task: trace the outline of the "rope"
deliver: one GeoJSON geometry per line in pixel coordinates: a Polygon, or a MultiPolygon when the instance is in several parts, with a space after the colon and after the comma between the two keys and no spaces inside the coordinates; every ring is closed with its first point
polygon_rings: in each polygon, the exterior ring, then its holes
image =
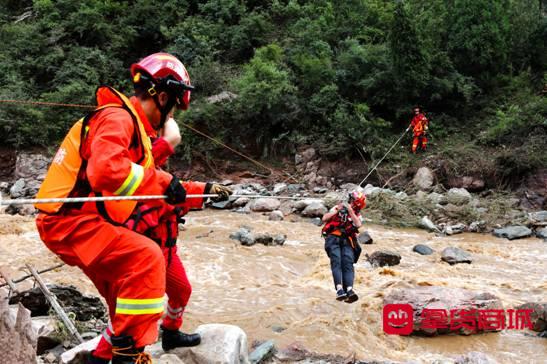
{"type": "MultiPolygon", "coordinates": [[[[273,169],[238,151],[214,138],[199,130],[181,121],[180,124],[196,133],[201,135],[217,144],[222,146],[240,156],[263,168],[272,174],[275,174],[273,169]]],[[[91,109],[96,107],[92,105],[78,104],[72,104],[49,102],[32,101],[24,100],[0,99],[0,103],[24,104],[28,105],[49,106],[69,107],[78,108],[84,108],[91,109]]],[[[284,173],[294,181],[298,182],[298,180],[287,172],[285,170],[284,173]]]]}
{"type": "MultiPolygon", "coordinates": [[[[0,205],[42,204],[55,203],[76,203],[89,202],[112,201],[120,201],[129,200],[133,201],[138,200],[154,200],[165,199],[168,197],[164,195],[150,195],[128,196],[112,196],[90,197],[53,198],[45,199],[33,198],[35,199],[13,199],[3,200],[0,194],[0,205]]],[[[313,197],[276,196],[258,195],[230,195],[230,198],[238,198],[243,197],[255,199],[256,198],[264,198],[287,199],[295,200],[318,199],[313,197]]],[[[217,197],[220,195],[214,194],[191,194],[186,196],[187,199],[217,197]]]]}
{"type": "Polygon", "coordinates": [[[385,158],[391,151],[400,141],[408,131],[409,129],[407,128],[399,138],[389,149],[385,154],[380,160],[371,170],[359,184],[360,188],[362,185],[366,180],[374,171],[378,166],[385,158]]]}

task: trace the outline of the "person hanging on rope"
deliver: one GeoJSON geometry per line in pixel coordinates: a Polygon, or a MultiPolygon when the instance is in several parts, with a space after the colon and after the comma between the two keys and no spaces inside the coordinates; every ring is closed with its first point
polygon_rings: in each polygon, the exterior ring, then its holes
{"type": "MultiPolygon", "coordinates": [[[[98,196],[167,195],[166,202],[172,205],[183,203],[187,192],[177,177],[155,167],[151,143],[146,131],[161,128],[175,107],[182,108],[188,105],[191,87],[184,66],[173,55],[161,54],[162,67],[154,79],[154,86],[147,90],[147,95],[138,93],[130,99],[111,87],[105,86],[99,88],[96,94],[97,108],[75,124],[68,133],[55,156],[37,196],[39,198],[55,198],[98,196]]],[[[153,363],[150,355],[144,352],[145,346],[156,342],[158,334],[157,322],[163,314],[166,276],[165,259],[156,242],[123,226],[136,207],[137,201],[105,201],[76,204],[51,203],[35,205],[40,212],[36,220],[38,231],[46,246],[68,264],[78,266],[92,281],[108,305],[114,335],[112,339],[112,364],[133,363],[153,363]]]]}
{"type": "Polygon", "coordinates": [[[355,191],[349,194],[348,203],[341,203],[334,207],[321,218],[325,225],[322,230],[322,235],[325,239],[325,250],[330,260],[331,269],[336,293],[336,300],[348,303],[352,303],[358,300],[358,296],[353,289],[354,277],[354,264],[358,260],[361,250],[357,240],[358,229],[362,224],[362,219],[360,212],[366,205],[366,197],[364,193],[360,191],[355,191]]]}
{"type": "Polygon", "coordinates": [[[429,121],[421,110],[419,106],[415,106],[413,110],[414,115],[411,121],[410,125],[407,129],[407,132],[411,127],[413,132],[413,139],[411,148],[411,152],[415,154],[417,152],[418,146],[422,151],[426,151],[427,139],[426,134],[428,130],[429,125],[429,121]]]}

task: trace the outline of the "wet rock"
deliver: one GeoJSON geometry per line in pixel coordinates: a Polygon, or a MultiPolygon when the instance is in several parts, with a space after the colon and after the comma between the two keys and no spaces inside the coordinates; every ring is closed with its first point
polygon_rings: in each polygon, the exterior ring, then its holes
{"type": "Polygon", "coordinates": [[[249,198],[245,197],[238,197],[232,204],[232,206],[237,208],[242,207],[248,204],[250,200],[249,198]]]}
{"type": "Polygon", "coordinates": [[[249,356],[249,360],[251,364],[256,364],[263,363],[270,359],[275,353],[275,344],[273,340],[268,340],[257,347],[249,356]]]}
{"type": "Polygon", "coordinates": [[[198,326],[195,332],[201,335],[201,344],[197,346],[188,348],[179,348],[173,349],[170,353],[175,355],[179,358],[186,364],[200,364],[205,363],[228,364],[238,363],[239,364],[250,364],[247,348],[247,337],[244,331],[237,326],[220,324],[207,324],[198,326]]]}
{"type": "Polygon", "coordinates": [[[273,191],[271,192],[275,195],[278,195],[283,193],[283,192],[287,191],[287,184],[283,183],[278,183],[273,186],[273,191]]]}
{"type": "Polygon", "coordinates": [[[444,231],[447,235],[452,235],[462,233],[465,231],[466,227],[464,224],[460,223],[459,224],[453,225],[447,225],[444,231]]]}
{"type": "Polygon", "coordinates": [[[327,192],[327,188],[325,187],[314,187],[313,190],[313,192],[319,194],[323,194],[327,192]]]}
{"type": "Polygon", "coordinates": [[[534,212],[529,214],[529,217],[531,221],[533,224],[538,223],[547,223],[547,211],[537,211],[539,212],[534,212]]]}
{"type": "Polygon", "coordinates": [[[299,193],[301,191],[305,190],[305,185],[303,184],[291,184],[287,185],[287,192],[292,195],[295,194],[299,193]]]}
{"type": "Polygon", "coordinates": [[[359,234],[357,239],[360,244],[373,244],[373,240],[372,238],[367,231],[366,231],[359,234]]]}
{"type": "Polygon", "coordinates": [[[497,237],[504,238],[511,240],[528,237],[532,235],[532,230],[524,226],[520,226],[510,226],[503,228],[493,230],[493,235],[497,237]]]}
{"type": "Polygon", "coordinates": [[[10,186],[9,182],[3,181],[1,182],[0,183],[0,193],[5,194],[5,193],[9,193],[10,187],[10,186]]]}
{"type": "Polygon", "coordinates": [[[469,226],[469,231],[472,232],[484,232],[486,229],[486,222],[482,220],[480,221],[476,221],[472,222],[469,226]]]}
{"type": "Polygon", "coordinates": [[[209,205],[213,208],[218,209],[226,209],[231,208],[233,200],[235,200],[235,197],[232,201],[232,199],[225,200],[225,201],[213,202],[209,205]]]}
{"type": "MultiPolygon", "coordinates": [[[[72,286],[48,285],[49,290],[57,297],[57,299],[66,312],[71,312],[75,314],[78,321],[87,321],[93,319],[103,319],[106,314],[106,310],[101,301],[98,297],[84,295],[72,286]]],[[[30,310],[33,317],[38,316],[47,316],[51,308],[47,300],[39,287],[16,294],[10,298],[10,304],[20,303],[30,310]]]]}
{"type": "Polygon", "coordinates": [[[433,254],[434,251],[429,246],[422,244],[418,244],[413,247],[413,251],[419,254],[424,255],[429,255],[433,254]]]}
{"type": "Polygon", "coordinates": [[[439,228],[426,216],[424,216],[421,220],[419,225],[429,231],[440,233],[441,232],[439,228]]]}
{"type": "Polygon", "coordinates": [[[33,205],[23,204],[25,205],[16,204],[12,204],[8,206],[7,207],[5,211],[6,214],[15,215],[17,214],[23,216],[29,216],[33,215],[37,213],[37,211],[33,205]]]}
{"type": "Polygon", "coordinates": [[[277,333],[280,333],[286,330],[286,328],[282,326],[276,325],[272,325],[271,329],[273,329],[271,330],[277,333]]]}
{"type": "Polygon", "coordinates": [[[474,330],[463,325],[456,325],[455,321],[451,327],[450,322],[450,310],[500,310],[504,308],[499,298],[492,294],[484,292],[476,292],[459,288],[453,288],[437,286],[422,286],[412,288],[394,289],[383,299],[383,304],[410,304],[413,309],[413,329],[412,334],[419,334],[432,335],[454,333],[466,335],[482,332],[483,328],[478,326],[478,316],[471,316],[470,325],[477,329],[474,330]],[[446,316],[446,327],[439,328],[440,324],[433,327],[426,325],[421,325],[425,316],[424,309],[431,310],[445,310],[446,316]]]}
{"type": "Polygon", "coordinates": [[[317,217],[318,218],[313,218],[311,221],[311,223],[317,226],[322,226],[323,223],[322,222],[321,218],[317,217]]]}
{"type": "Polygon", "coordinates": [[[322,202],[314,202],[305,207],[303,211],[301,213],[302,216],[307,217],[321,217],[328,212],[328,209],[324,206],[322,202]]]}
{"type": "Polygon", "coordinates": [[[274,235],[273,242],[276,245],[283,245],[286,240],[287,236],[283,234],[279,234],[275,236],[274,235]]]}
{"type": "Polygon", "coordinates": [[[18,305],[17,315],[14,320],[9,309],[6,290],[0,289],[0,357],[7,363],[36,363],[36,336],[33,329],[29,310],[25,309],[22,305],[18,305]]]}
{"type": "Polygon", "coordinates": [[[381,251],[376,251],[370,255],[371,256],[366,255],[367,259],[373,267],[394,266],[400,264],[401,256],[397,253],[385,250],[379,250],[381,251]]]}
{"type": "Polygon", "coordinates": [[[433,185],[434,179],[434,175],[432,171],[428,168],[426,167],[423,167],[419,168],[414,177],[412,183],[420,190],[430,190],[433,185]]]}
{"type": "Polygon", "coordinates": [[[545,228],[539,229],[536,231],[536,235],[537,237],[542,239],[546,241],[547,241],[547,227],[543,227],[545,228]]]}
{"type": "Polygon", "coordinates": [[[526,303],[515,308],[518,310],[532,310],[530,317],[533,326],[533,330],[537,332],[542,332],[547,330],[547,303],[526,303]]]}
{"type": "Polygon", "coordinates": [[[448,192],[447,194],[447,198],[448,202],[457,206],[466,204],[470,202],[472,198],[471,194],[465,189],[463,188],[451,188],[448,192]]]}
{"type": "Polygon", "coordinates": [[[255,201],[251,203],[250,209],[255,212],[268,212],[276,210],[280,207],[280,201],[274,198],[259,198],[255,200],[255,201]]]}
{"type": "Polygon", "coordinates": [[[462,263],[466,263],[470,264],[472,263],[472,259],[471,255],[467,252],[459,248],[455,247],[446,247],[441,253],[441,259],[451,265],[462,263]]]}
{"type": "Polygon", "coordinates": [[[51,159],[43,155],[39,154],[20,153],[17,157],[16,161],[15,172],[15,178],[35,179],[40,180],[44,179],[51,159]]]}
{"type": "Polygon", "coordinates": [[[460,356],[456,358],[455,359],[454,363],[457,364],[497,364],[497,361],[496,361],[487,355],[481,352],[470,352],[468,353],[460,356]]]}
{"type": "Polygon", "coordinates": [[[272,221],[281,221],[284,219],[284,215],[282,211],[276,210],[274,211],[272,211],[269,215],[269,220],[272,221]]]}
{"type": "Polygon", "coordinates": [[[293,202],[292,206],[294,210],[298,212],[303,210],[308,206],[311,204],[316,203],[321,204],[323,203],[321,199],[314,199],[311,198],[307,199],[303,199],[293,202]]]}
{"type": "Polygon", "coordinates": [[[25,193],[25,189],[26,181],[22,178],[20,178],[14,183],[10,189],[10,195],[12,199],[20,198],[24,197],[25,193]]]}
{"type": "Polygon", "coordinates": [[[254,241],[255,245],[257,243],[265,245],[273,245],[273,236],[270,235],[265,233],[259,233],[254,236],[254,241]]]}

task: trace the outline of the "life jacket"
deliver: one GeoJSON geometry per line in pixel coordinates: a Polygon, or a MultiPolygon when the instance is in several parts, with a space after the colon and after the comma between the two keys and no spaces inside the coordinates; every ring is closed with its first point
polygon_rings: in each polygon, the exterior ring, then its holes
{"type": "MultiPolygon", "coordinates": [[[[40,199],[94,196],[115,196],[115,194],[104,191],[92,191],[85,175],[87,160],[82,158],[82,147],[86,139],[90,121],[97,112],[109,107],[115,107],[122,108],[130,114],[134,123],[134,133],[130,148],[139,148],[141,157],[136,163],[145,168],[154,168],[154,162],[151,150],[151,143],[137,112],[129,99],[113,88],[103,86],[97,90],[97,96],[101,92],[111,92],[119,101],[100,106],[74,124],[66,136],[52,161],[45,178],[36,197],[40,199]]],[[[107,221],[117,224],[123,224],[128,218],[136,206],[137,201],[105,201],[96,203],[97,210],[107,221]]],[[[50,214],[58,213],[65,205],[61,202],[35,204],[36,208],[42,212],[50,214]]],[[[71,204],[70,208],[81,208],[82,204],[71,204]]]]}
{"type": "MultiPolygon", "coordinates": [[[[356,240],[358,229],[354,225],[351,219],[348,214],[342,214],[339,212],[331,218],[331,220],[326,223],[322,230],[322,236],[325,237],[329,235],[334,235],[343,237],[349,239],[352,246],[356,240]]],[[[358,211],[355,212],[358,213],[358,211]]]]}
{"type": "Polygon", "coordinates": [[[428,121],[424,114],[421,113],[415,116],[414,116],[411,122],[414,134],[418,134],[419,135],[423,133],[427,125],[428,121]]]}

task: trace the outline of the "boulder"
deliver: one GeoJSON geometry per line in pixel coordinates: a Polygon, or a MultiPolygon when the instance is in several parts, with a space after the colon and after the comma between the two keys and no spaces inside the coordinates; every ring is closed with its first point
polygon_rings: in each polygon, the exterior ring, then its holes
{"type": "Polygon", "coordinates": [[[273,191],[271,192],[275,195],[278,195],[283,193],[283,192],[287,191],[287,184],[285,183],[278,183],[273,186],[273,191]]]}
{"type": "Polygon", "coordinates": [[[441,232],[439,228],[426,216],[424,216],[421,220],[419,225],[429,231],[434,232],[440,233],[441,232]]]}
{"type": "Polygon", "coordinates": [[[305,185],[303,184],[291,184],[287,185],[287,192],[292,195],[293,194],[299,193],[301,191],[305,190],[305,185]]]}
{"type": "Polygon", "coordinates": [[[418,244],[413,247],[413,251],[419,254],[424,255],[431,255],[434,251],[430,247],[423,244],[418,244]]]}
{"type": "Polygon", "coordinates": [[[316,157],[316,153],[315,149],[310,147],[302,152],[301,154],[302,158],[302,163],[304,163],[306,164],[311,161],[316,157]]]}
{"type": "Polygon", "coordinates": [[[542,239],[546,241],[547,241],[547,227],[546,227],[536,230],[536,235],[537,237],[542,239]]]}
{"type": "Polygon", "coordinates": [[[472,222],[469,226],[469,232],[481,232],[485,231],[486,227],[486,222],[482,220],[480,221],[476,221],[472,222]]]}
{"type": "Polygon", "coordinates": [[[446,247],[441,253],[441,259],[451,265],[462,263],[466,263],[471,264],[473,259],[469,253],[459,248],[455,247],[446,247]]]}
{"type": "Polygon", "coordinates": [[[249,360],[251,364],[257,364],[266,362],[270,358],[275,354],[275,344],[273,340],[269,340],[257,346],[249,356],[249,360]]]}
{"type": "Polygon", "coordinates": [[[236,208],[243,207],[249,203],[250,199],[246,197],[238,197],[232,204],[232,206],[236,208]]]}
{"type": "MultiPolygon", "coordinates": [[[[83,295],[79,290],[72,286],[48,285],[49,290],[54,294],[61,305],[67,313],[71,312],[75,314],[77,321],[88,321],[92,319],[104,319],[106,315],[106,310],[99,297],[83,295]]],[[[32,289],[18,293],[10,298],[10,304],[20,303],[30,310],[33,317],[38,316],[44,316],[48,315],[51,308],[49,303],[40,289],[37,287],[32,289]]]]}
{"type": "Polygon", "coordinates": [[[100,335],[93,339],[89,340],[65,352],[61,355],[59,363],[62,364],[76,364],[85,363],[84,359],[87,354],[96,349],[97,345],[99,342],[102,336],[100,335]]]}
{"type": "Polygon", "coordinates": [[[317,226],[322,226],[323,224],[322,219],[318,217],[317,218],[313,218],[311,221],[311,223],[317,226]]]}
{"type": "Polygon", "coordinates": [[[357,238],[358,242],[361,244],[373,244],[373,240],[372,238],[367,231],[360,233],[357,238]]]}
{"type": "Polygon", "coordinates": [[[279,234],[274,236],[273,241],[274,245],[283,245],[286,240],[287,236],[283,234],[279,234]]]}
{"type": "Polygon", "coordinates": [[[547,211],[536,211],[538,212],[533,212],[529,214],[529,217],[532,223],[547,223],[547,211]]]}
{"type": "Polygon", "coordinates": [[[319,194],[323,194],[327,192],[327,188],[325,187],[314,187],[313,190],[314,193],[319,194]]]}
{"type": "Polygon", "coordinates": [[[249,229],[242,227],[237,231],[229,235],[230,239],[232,239],[240,241],[243,245],[247,246],[251,246],[255,244],[256,243],[255,236],[251,233],[249,229]]]}
{"type": "Polygon", "coordinates": [[[433,186],[434,178],[433,172],[428,168],[426,167],[422,167],[420,168],[419,168],[414,177],[412,183],[420,190],[429,190],[433,186]]]}
{"type": "Polygon", "coordinates": [[[14,320],[8,306],[7,293],[4,289],[0,289],[0,357],[3,358],[2,362],[11,363],[36,363],[36,342],[37,338],[33,329],[29,310],[25,309],[21,304],[18,305],[17,314],[14,320]]]}
{"type": "Polygon", "coordinates": [[[16,161],[15,172],[15,178],[33,179],[42,181],[45,177],[49,164],[51,160],[44,155],[38,154],[20,153],[17,157],[16,161]]]}
{"type": "Polygon", "coordinates": [[[408,196],[404,191],[400,191],[402,192],[399,192],[395,194],[395,198],[400,199],[398,200],[403,200],[409,197],[408,196]]]}
{"type": "Polygon", "coordinates": [[[542,332],[547,330],[547,303],[526,303],[517,307],[516,306],[516,310],[532,310],[531,315],[531,321],[533,326],[533,330],[537,332],[542,332]]]}
{"type": "Polygon", "coordinates": [[[32,318],[32,326],[37,338],[37,347],[36,351],[38,355],[43,355],[46,351],[55,347],[61,343],[57,330],[58,324],[57,320],[50,316],[41,316],[32,318]]]}
{"type": "Polygon", "coordinates": [[[274,211],[272,211],[269,215],[269,220],[272,221],[281,221],[284,219],[284,215],[282,211],[276,210],[274,211]]]}
{"type": "Polygon", "coordinates": [[[481,352],[470,352],[459,356],[455,358],[454,363],[455,364],[497,364],[497,361],[496,361],[487,355],[481,352]]]}
{"type": "Polygon", "coordinates": [[[342,192],[328,192],[322,199],[325,206],[329,209],[333,207],[340,202],[343,201],[347,200],[347,194],[342,192]]]}
{"type": "Polygon", "coordinates": [[[430,192],[432,193],[428,194],[427,199],[433,203],[436,204],[444,205],[448,203],[448,200],[446,196],[445,195],[434,192],[430,192]]]}
{"type": "Polygon", "coordinates": [[[247,348],[247,337],[244,331],[237,326],[221,324],[205,324],[198,327],[195,332],[201,335],[201,344],[197,346],[188,348],[177,348],[170,351],[170,354],[174,354],[186,364],[201,364],[205,363],[226,364],[250,364],[247,348]]]}
{"type": "Polygon", "coordinates": [[[322,204],[323,203],[321,199],[317,199],[307,198],[305,199],[298,200],[294,202],[293,201],[292,208],[296,211],[300,211],[304,210],[307,206],[313,203],[318,203],[322,204]]]}
{"type": "Polygon", "coordinates": [[[449,179],[448,186],[452,188],[464,188],[468,190],[468,191],[477,192],[484,190],[485,186],[485,181],[477,177],[464,176],[462,177],[457,177],[449,179]]]}
{"type": "Polygon", "coordinates": [[[452,235],[462,233],[465,231],[466,227],[464,224],[460,223],[459,223],[455,225],[447,225],[445,228],[444,233],[446,233],[448,235],[452,235]]]}
{"type": "Polygon", "coordinates": [[[400,264],[401,256],[397,253],[385,250],[379,250],[381,251],[376,251],[369,256],[367,255],[367,259],[373,267],[394,266],[400,264]]]}
{"type": "Polygon", "coordinates": [[[504,238],[511,240],[528,237],[532,235],[532,230],[524,226],[520,226],[516,225],[517,226],[510,226],[503,228],[493,230],[493,235],[497,237],[504,238]]]}
{"type": "MultiPolygon", "coordinates": [[[[412,334],[419,334],[432,335],[454,333],[466,335],[482,332],[485,327],[479,327],[478,322],[478,315],[471,316],[469,322],[473,325],[471,328],[466,325],[457,325],[457,322],[450,323],[450,310],[501,310],[503,307],[501,300],[493,294],[482,292],[476,292],[459,288],[453,288],[438,286],[421,286],[412,288],[394,289],[386,295],[383,301],[384,306],[387,304],[411,304],[413,311],[413,327],[412,334]],[[437,327],[441,325],[422,325],[426,314],[429,313],[424,309],[431,310],[440,310],[446,314],[446,327],[437,327]]],[[[492,331],[500,331],[493,328],[486,328],[492,331]]]]}
{"type": "Polygon", "coordinates": [[[26,183],[25,179],[21,178],[20,178],[11,186],[10,191],[10,195],[12,199],[20,198],[24,197],[26,192],[25,189],[26,183]]]}
{"type": "Polygon", "coordinates": [[[328,209],[324,206],[322,202],[314,202],[305,207],[303,211],[301,213],[302,216],[307,217],[321,217],[326,213],[328,212],[328,209]]]}
{"type": "Polygon", "coordinates": [[[471,194],[464,188],[452,188],[448,191],[447,196],[448,203],[450,203],[456,205],[462,205],[466,204],[470,202],[472,198],[471,194]]]}
{"type": "Polygon", "coordinates": [[[250,207],[252,211],[257,212],[268,212],[276,210],[280,207],[280,202],[278,199],[272,198],[259,198],[252,202],[250,207]]]}

